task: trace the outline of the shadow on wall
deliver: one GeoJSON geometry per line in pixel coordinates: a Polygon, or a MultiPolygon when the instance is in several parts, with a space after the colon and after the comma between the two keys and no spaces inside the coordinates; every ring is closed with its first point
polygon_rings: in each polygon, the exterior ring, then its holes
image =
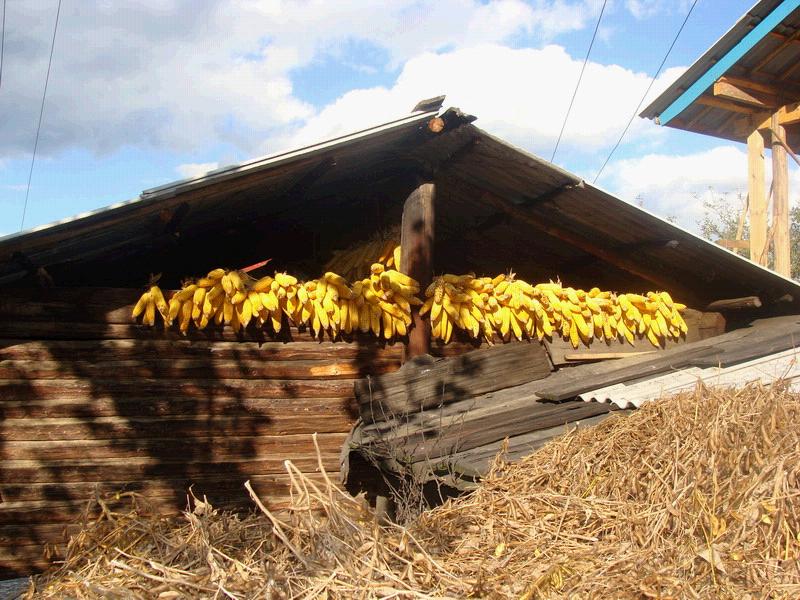
{"type": "Polygon", "coordinates": [[[214,506],[237,507],[252,505],[242,485],[248,479],[268,503],[285,501],[288,491],[283,461],[288,457],[304,472],[318,469],[311,434],[317,431],[326,468],[337,471],[339,449],[357,413],[352,397],[352,378],[396,368],[398,348],[374,344],[329,344],[286,326],[279,337],[253,331],[238,337],[229,329],[194,332],[188,339],[173,331],[145,328],[131,323],[130,312],[139,290],[65,289],[18,289],[5,294],[0,306],[0,453],[3,463],[0,479],[0,573],[30,572],[30,564],[40,568],[42,545],[63,542],[65,528],[69,533],[89,500],[97,494],[131,491],[145,494],[155,507],[175,511],[186,507],[189,485],[199,498],[206,494],[214,506]]]}

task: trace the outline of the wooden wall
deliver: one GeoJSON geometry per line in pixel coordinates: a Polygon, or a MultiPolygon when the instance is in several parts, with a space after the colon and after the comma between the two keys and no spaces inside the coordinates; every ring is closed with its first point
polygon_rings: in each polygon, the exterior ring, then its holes
{"type": "Polygon", "coordinates": [[[144,328],[131,322],[130,309],[140,291],[124,289],[68,289],[52,290],[4,290],[0,299],[0,556],[0,576],[29,573],[48,564],[42,552],[44,544],[61,544],[96,491],[103,493],[130,490],[146,494],[159,509],[174,511],[184,508],[189,484],[199,498],[205,493],[215,506],[248,505],[243,482],[249,478],[257,492],[272,506],[286,504],[288,488],[283,462],[287,457],[307,473],[318,471],[311,434],[317,431],[325,468],[337,473],[340,448],[358,414],[353,397],[353,380],[368,374],[386,373],[399,367],[401,345],[384,345],[368,337],[345,342],[318,341],[294,328],[277,340],[252,332],[240,340],[230,330],[197,332],[186,338],[175,332],[144,328]]]}

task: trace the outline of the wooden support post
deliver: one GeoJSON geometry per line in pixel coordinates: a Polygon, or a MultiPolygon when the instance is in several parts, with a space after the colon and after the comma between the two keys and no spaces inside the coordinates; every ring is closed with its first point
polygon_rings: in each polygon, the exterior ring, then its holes
{"type": "Polygon", "coordinates": [[[777,273],[791,278],[790,240],[789,233],[789,200],[787,152],[781,141],[785,138],[785,131],[778,121],[778,115],[772,115],[771,135],[772,157],[773,220],[774,268],[777,273]]]}
{"type": "MultiPolygon", "coordinates": [[[[419,283],[422,295],[433,280],[434,217],[435,185],[429,182],[420,185],[410,194],[404,205],[401,228],[401,245],[402,249],[400,270],[414,279],[419,283]]],[[[409,332],[403,360],[430,353],[431,333],[430,321],[419,316],[419,307],[412,307],[412,327],[409,332]]]]}
{"type": "Polygon", "coordinates": [[[766,265],[768,260],[767,243],[767,201],[765,190],[764,139],[758,130],[755,130],[747,137],[748,157],[748,192],[750,216],[750,259],[758,264],[766,265]]]}

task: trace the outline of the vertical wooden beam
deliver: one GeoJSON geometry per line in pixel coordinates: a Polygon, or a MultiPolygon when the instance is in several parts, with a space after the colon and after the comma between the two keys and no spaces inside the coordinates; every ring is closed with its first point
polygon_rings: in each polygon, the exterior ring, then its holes
{"type": "MultiPolygon", "coordinates": [[[[430,285],[433,278],[433,261],[435,202],[435,184],[428,182],[419,185],[409,196],[404,205],[401,228],[401,245],[402,249],[400,270],[420,283],[421,293],[430,285]]],[[[430,321],[419,316],[419,307],[412,307],[412,327],[409,332],[403,360],[430,353],[431,332],[430,321]]]]}
{"type": "Polygon", "coordinates": [[[785,137],[785,129],[779,124],[778,115],[774,114],[772,118],[771,132],[772,164],[773,214],[773,243],[775,261],[774,266],[775,271],[787,277],[791,277],[790,239],[789,232],[789,202],[787,153],[781,142],[785,137]]]}
{"type": "Polygon", "coordinates": [[[767,249],[767,200],[765,191],[764,139],[758,130],[754,130],[747,138],[748,156],[748,190],[750,217],[750,260],[762,265],[767,265],[768,254],[767,249]]]}

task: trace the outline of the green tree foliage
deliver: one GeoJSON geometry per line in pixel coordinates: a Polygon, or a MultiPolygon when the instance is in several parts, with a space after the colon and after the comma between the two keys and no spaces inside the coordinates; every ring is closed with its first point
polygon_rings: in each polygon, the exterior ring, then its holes
{"type": "MultiPolygon", "coordinates": [[[[702,201],[704,209],[703,217],[697,222],[701,235],[708,240],[715,242],[721,239],[736,240],[739,224],[740,214],[744,210],[746,199],[742,192],[737,192],[735,196],[729,193],[719,193],[709,187],[709,193],[702,201]]],[[[800,206],[796,206],[790,209],[790,228],[791,262],[792,278],[800,280],[800,206]]],[[[746,217],[742,229],[741,239],[749,239],[749,229],[746,217]]],[[[749,258],[749,249],[738,249],[737,253],[749,258]]],[[[773,256],[770,250],[769,265],[773,265],[773,256]]],[[[694,194],[695,199],[700,201],[700,194],[694,194]]]]}

